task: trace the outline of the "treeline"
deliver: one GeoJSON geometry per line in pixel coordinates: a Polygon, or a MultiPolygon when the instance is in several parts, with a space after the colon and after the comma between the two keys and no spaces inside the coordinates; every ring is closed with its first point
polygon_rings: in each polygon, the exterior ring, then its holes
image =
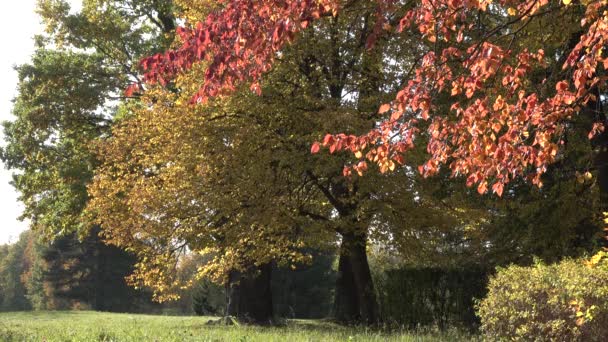
{"type": "MultiPolygon", "coordinates": [[[[153,302],[150,289],[136,289],[128,284],[126,279],[133,271],[137,261],[134,256],[116,247],[104,244],[95,233],[83,239],[73,234],[59,238],[50,243],[41,239],[37,232],[28,230],[22,233],[15,244],[0,245],[0,311],[59,310],[89,310],[113,312],[150,313],[162,314],[222,316],[226,308],[227,297],[226,288],[206,279],[194,280],[190,288],[180,291],[178,300],[165,303],[153,302]]],[[[271,281],[273,310],[279,317],[292,318],[324,318],[331,313],[331,297],[335,280],[334,255],[319,255],[312,265],[303,265],[296,270],[274,267],[271,281]]],[[[193,254],[183,258],[178,269],[178,277],[189,280],[194,279],[197,270],[205,261],[193,254]]]]}
{"type": "Polygon", "coordinates": [[[153,310],[155,306],[152,302],[150,292],[138,291],[127,285],[125,279],[134,269],[135,257],[118,248],[104,244],[95,233],[81,240],[74,234],[63,236],[50,243],[43,242],[36,231],[27,231],[23,233],[15,244],[0,246],[0,295],[1,301],[0,310],[5,311],[34,310],[91,310],[121,312],[144,312],[153,310]]]}

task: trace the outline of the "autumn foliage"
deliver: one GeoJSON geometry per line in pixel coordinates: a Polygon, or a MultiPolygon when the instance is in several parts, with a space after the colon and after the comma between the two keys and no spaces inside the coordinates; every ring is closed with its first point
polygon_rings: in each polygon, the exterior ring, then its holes
{"type": "Polygon", "coordinates": [[[488,287],[489,293],[479,304],[478,310],[482,325],[480,330],[486,340],[492,340],[577,341],[605,341],[608,337],[608,300],[607,296],[608,270],[605,266],[587,267],[579,260],[565,260],[559,263],[548,265],[538,262],[534,266],[525,267],[513,265],[499,270],[497,274],[490,279],[488,287]]]}
{"type": "MultiPolygon", "coordinates": [[[[480,194],[491,190],[501,196],[506,184],[518,177],[524,177],[542,187],[541,176],[557,157],[566,123],[583,108],[596,102],[595,90],[606,84],[602,74],[608,61],[601,53],[608,35],[608,19],[605,15],[606,1],[584,1],[580,4],[543,0],[507,0],[495,1],[425,0],[405,3],[389,0],[374,1],[377,11],[374,34],[367,38],[370,49],[378,38],[407,32],[416,34],[425,53],[403,78],[403,86],[392,102],[379,107],[380,116],[378,126],[365,135],[329,134],[321,142],[312,145],[311,152],[318,153],[321,144],[332,152],[349,150],[358,160],[343,170],[346,176],[367,171],[369,163],[377,164],[381,172],[393,170],[397,164],[404,164],[405,152],[412,149],[417,137],[425,132],[428,137],[428,159],[418,170],[425,176],[436,174],[442,165],[448,165],[453,175],[466,176],[468,186],[476,185],[480,194]],[[563,26],[556,32],[545,32],[542,37],[529,38],[528,27],[560,19],[563,26]],[[545,53],[543,45],[551,44],[551,56],[545,53]],[[447,97],[452,104],[444,109],[447,97]],[[575,42],[569,47],[568,40],[575,42]]],[[[144,59],[142,64],[147,82],[163,83],[200,60],[210,64],[194,100],[203,101],[210,97],[228,93],[240,82],[251,82],[251,89],[260,93],[259,82],[283,46],[293,40],[297,33],[325,15],[339,16],[341,11],[347,11],[354,1],[221,1],[204,22],[177,30],[183,44],[175,50],[144,59]]],[[[590,137],[603,130],[603,125],[598,122],[590,133],[590,137]]]]}
{"type": "Polygon", "coordinates": [[[257,81],[261,78],[262,74],[270,69],[276,53],[287,43],[292,41],[297,32],[307,27],[310,21],[336,11],[336,4],[330,1],[305,0],[301,1],[219,1],[218,9],[210,13],[205,21],[196,23],[193,28],[181,27],[176,30],[183,44],[179,49],[143,59],[141,65],[146,72],[145,80],[149,82],[158,82],[165,85],[168,79],[174,77],[181,71],[190,69],[195,61],[205,61],[209,63],[203,84],[192,101],[205,101],[210,97],[234,91],[236,85],[244,81],[252,81],[251,90],[259,94],[261,90],[257,81]]]}

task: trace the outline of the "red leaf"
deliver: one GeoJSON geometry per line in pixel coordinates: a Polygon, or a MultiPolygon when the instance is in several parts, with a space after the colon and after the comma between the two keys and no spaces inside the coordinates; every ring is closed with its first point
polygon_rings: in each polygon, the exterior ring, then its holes
{"type": "Polygon", "coordinates": [[[259,96],[260,96],[262,92],[260,84],[257,82],[255,82],[251,84],[250,89],[252,91],[255,93],[259,96]]]}
{"type": "Polygon", "coordinates": [[[125,96],[128,97],[132,97],[136,91],[137,92],[139,89],[139,85],[137,84],[131,84],[130,87],[129,85],[125,91],[125,96]]]}
{"type": "Polygon", "coordinates": [[[318,142],[315,142],[311,147],[311,153],[314,154],[318,153],[320,149],[320,146],[318,142]]]}

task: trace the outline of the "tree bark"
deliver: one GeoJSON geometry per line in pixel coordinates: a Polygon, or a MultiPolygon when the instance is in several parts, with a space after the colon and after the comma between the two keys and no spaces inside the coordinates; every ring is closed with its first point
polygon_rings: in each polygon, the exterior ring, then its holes
{"type": "Polygon", "coordinates": [[[252,267],[245,272],[235,271],[230,272],[226,293],[227,297],[226,316],[235,318],[241,322],[262,325],[267,325],[272,324],[274,312],[273,311],[271,287],[271,274],[272,266],[269,262],[257,267],[252,267]]]}
{"type": "Polygon", "coordinates": [[[361,324],[370,325],[378,323],[378,306],[366,252],[366,236],[352,233],[344,233],[342,236],[342,242],[340,250],[338,273],[336,284],[336,291],[334,305],[334,318],[339,322],[345,324],[361,324]]]}

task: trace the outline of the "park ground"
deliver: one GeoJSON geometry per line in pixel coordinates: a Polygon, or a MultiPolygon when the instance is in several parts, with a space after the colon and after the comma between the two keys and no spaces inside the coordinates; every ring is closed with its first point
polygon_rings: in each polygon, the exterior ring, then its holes
{"type": "Polygon", "coordinates": [[[475,340],[472,336],[453,330],[445,332],[425,331],[397,331],[385,332],[358,327],[345,327],[324,321],[310,320],[290,320],[280,327],[229,326],[206,324],[214,317],[169,316],[105,313],[86,311],[67,311],[63,312],[34,312],[0,313],[0,342],[23,341],[103,341],[107,342],[132,341],[234,341],[242,342],[255,341],[265,342],[276,341],[418,341],[466,341],[475,340]]]}

